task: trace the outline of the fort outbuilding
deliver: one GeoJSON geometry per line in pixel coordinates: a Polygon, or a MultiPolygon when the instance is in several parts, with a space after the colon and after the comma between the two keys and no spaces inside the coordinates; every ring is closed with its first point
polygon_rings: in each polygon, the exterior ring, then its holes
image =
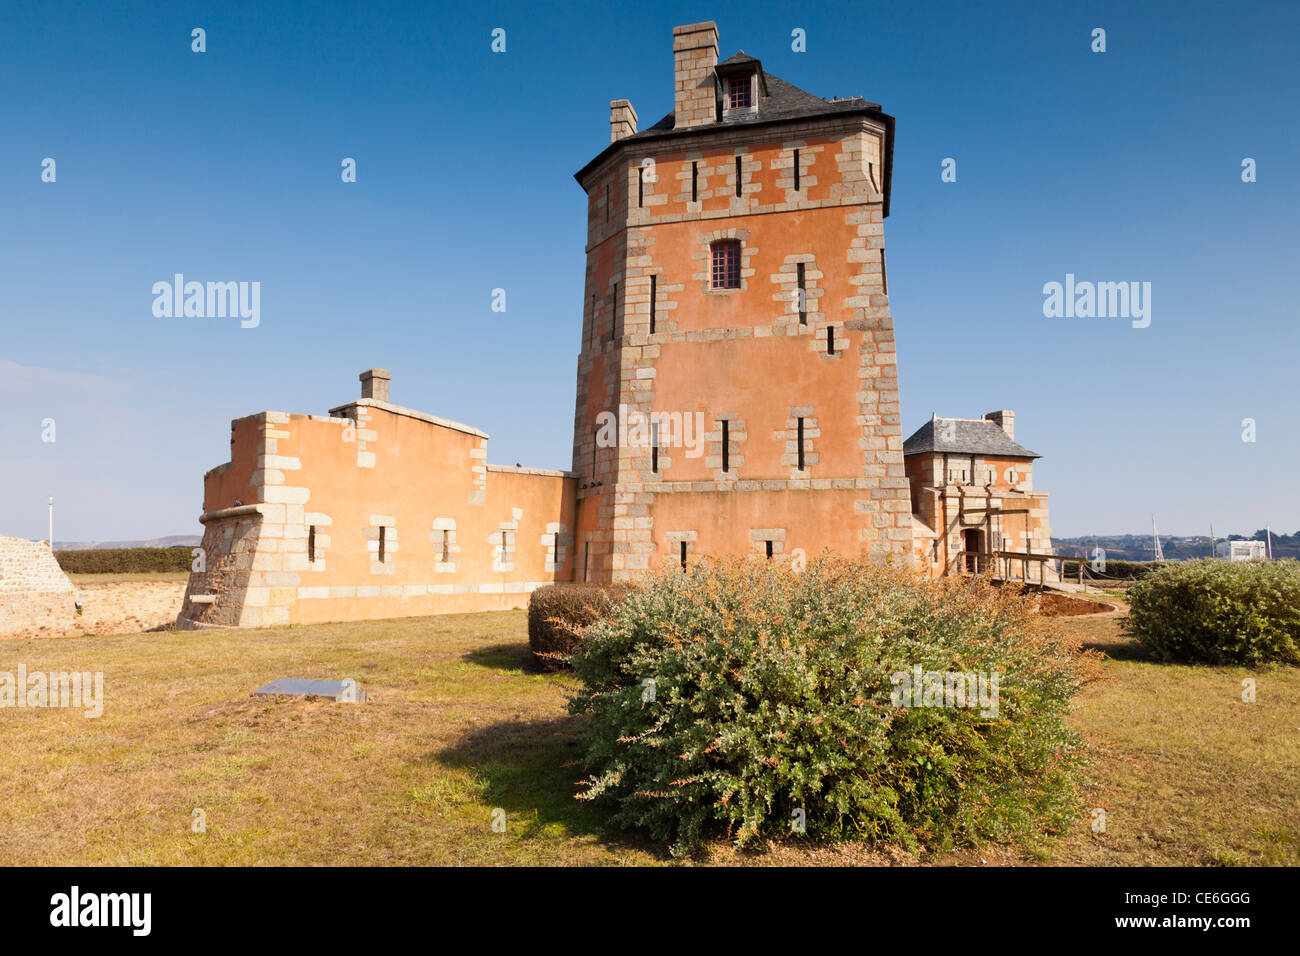
{"type": "Polygon", "coordinates": [[[488,435],[474,428],[388,402],[389,372],[373,368],[361,374],[362,396],[321,416],[265,412],[232,422],[231,460],[205,475],[203,567],[191,574],[180,619],[182,626],[250,626],[426,614],[514,607],[539,585],[569,578],[574,480],[565,472],[487,464],[488,435]]]}

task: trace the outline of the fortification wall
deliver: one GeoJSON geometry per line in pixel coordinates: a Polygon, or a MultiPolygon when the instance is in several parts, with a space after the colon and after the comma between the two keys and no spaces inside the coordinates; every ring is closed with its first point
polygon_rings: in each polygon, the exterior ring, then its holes
{"type": "Polygon", "coordinates": [[[205,476],[203,568],[192,572],[179,622],[182,627],[275,625],[422,615],[523,607],[532,589],[571,576],[574,481],[563,472],[486,464],[487,435],[473,428],[368,397],[333,410],[330,417],[265,412],[232,423],[232,460],[205,476]]]}
{"type": "Polygon", "coordinates": [[[60,567],[46,542],[0,536],[0,636],[34,632],[60,634],[75,630],[76,614],[75,608],[76,592],[70,580],[60,567]]]}

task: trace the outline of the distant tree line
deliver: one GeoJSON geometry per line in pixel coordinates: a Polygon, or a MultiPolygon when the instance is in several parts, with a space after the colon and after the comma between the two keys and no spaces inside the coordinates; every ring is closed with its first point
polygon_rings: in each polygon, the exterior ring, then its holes
{"type": "MultiPolygon", "coordinates": [[[[1124,534],[1074,537],[1070,538],[1053,538],[1053,550],[1059,554],[1078,554],[1091,560],[1094,547],[1104,549],[1108,560],[1133,561],[1152,561],[1154,557],[1152,535],[1124,534]]],[[[1159,535],[1165,560],[1182,561],[1212,556],[1211,540],[1208,535],[1198,536],[1159,535]]],[[[1290,535],[1272,531],[1272,555],[1276,559],[1286,558],[1300,559],[1300,530],[1290,535]]],[[[1229,534],[1223,537],[1216,537],[1215,541],[1234,540],[1267,540],[1268,534],[1264,528],[1251,535],[1229,534]]]]}

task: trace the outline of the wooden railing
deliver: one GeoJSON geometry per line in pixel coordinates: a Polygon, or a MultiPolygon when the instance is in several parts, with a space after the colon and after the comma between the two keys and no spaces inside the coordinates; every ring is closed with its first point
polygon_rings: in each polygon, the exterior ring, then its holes
{"type": "MultiPolygon", "coordinates": [[[[994,577],[1009,581],[1018,579],[1014,573],[1016,561],[1020,564],[1020,581],[1030,583],[1029,564],[1035,562],[1038,566],[1038,582],[1041,587],[1045,582],[1047,561],[1081,560],[1076,556],[1071,556],[999,550],[995,551],[964,551],[959,552],[949,564],[947,573],[990,573],[994,577]]],[[[1080,562],[1080,583],[1082,583],[1082,562],[1080,562]]],[[[1057,577],[1062,577],[1058,568],[1057,577]]]]}

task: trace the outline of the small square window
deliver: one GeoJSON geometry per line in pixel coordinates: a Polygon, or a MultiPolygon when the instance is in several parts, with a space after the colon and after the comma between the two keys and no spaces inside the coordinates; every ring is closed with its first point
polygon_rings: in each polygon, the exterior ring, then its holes
{"type": "Polygon", "coordinates": [[[733,240],[715,242],[711,247],[712,257],[712,287],[716,289],[740,289],[740,242],[733,240]]]}
{"type": "Polygon", "coordinates": [[[752,107],[752,76],[730,78],[728,85],[728,106],[730,110],[745,109],[752,107]]]}

